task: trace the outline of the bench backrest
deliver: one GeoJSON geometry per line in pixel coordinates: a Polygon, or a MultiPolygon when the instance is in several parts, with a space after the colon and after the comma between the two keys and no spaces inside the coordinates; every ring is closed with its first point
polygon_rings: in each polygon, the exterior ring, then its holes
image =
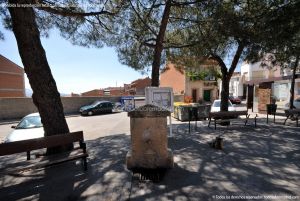
{"type": "Polygon", "coordinates": [[[32,139],[19,141],[4,143],[0,144],[0,156],[1,156],[18,153],[30,151],[39,149],[52,147],[59,146],[72,143],[74,142],[83,141],[83,132],[81,131],[77,131],[79,132],[75,132],[64,134],[62,134],[32,139]]]}
{"type": "Polygon", "coordinates": [[[300,114],[300,109],[286,109],[288,110],[284,110],[285,114],[287,115],[296,114],[300,114]]]}
{"type": "Polygon", "coordinates": [[[228,117],[242,115],[248,115],[248,111],[244,110],[246,111],[225,111],[215,112],[211,112],[209,113],[209,117],[228,117]]]}

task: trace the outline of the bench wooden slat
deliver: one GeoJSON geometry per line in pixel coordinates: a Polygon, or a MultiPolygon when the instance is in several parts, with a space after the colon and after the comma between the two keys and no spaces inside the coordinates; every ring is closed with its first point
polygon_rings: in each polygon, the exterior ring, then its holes
{"type": "MultiPolygon", "coordinates": [[[[246,127],[250,115],[247,110],[243,111],[229,111],[211,112],[209,114],[209,118],[208,127],[210,127],[210,124],[213,117],[214,121],[214,126],[216,130],[216,126],[217,122],[223,122],[231,120],[235,120],[238,118],[233,118],[241,115],[245,115],[246,117],[244,124],[246,127]],[[218,119],[219,118],[221,119],[218,119]],[[223,118],[225,119],[222,119],[223,118]]],[[[256,123],[257,113],[254,119],[255,123],[255,127],[256,127],[256,123]]]]}
{"type": "Polygon", "coordinates": [[[248,115],[248,111],[221,111],[219,112],[211,112],[209,113],[209,117],[213,118],[216,117],[224,117],[235,116],[244,115],[248,115]]]}
{"type": "Polygon", "coordinates": [[[296,126],[298,127],[299,123],[298,124],[300,113],[300,109],[286,109],[288,110],[284,110],[286,117],[285,122],[284,120],[284,125],[285,125],[287,120],[290,119],[295,118],[296,122],[296,126]]]}
{"type": "Polygon", "coordinates": [[[0,174],[17,173],[18,173],[24,170],[33,169],[43,168],[49,166],[54,165],[84,157],[88,157],[88,153],[84,153],[82,149],[75,149],[70,152],[60,153],[62,154],[57,154],[49,156],[42,157],[32,160],[24,161],[10,165],[7,165],[7,166],[0,169],[0,174]]]}
{"type": "Polygon", "coordinates": [[[78,141],[82,141],[83,139],[83,132],[81,131],[77,131],[79,132],[74,132],[66,134],[62,134],[44,137],[40,138],[25,140],[0,144],[0,156],[8,155],[18,153],[30,151],[45,148],[59,146],[72,143],[78,141]]]}
{"type": "Polygon", "coordinates": [[[83,151],[79,146],[75,146],[73,150],[65,152],[52,155],[46,155],[46,152],[42,151],[41,153],[40,151],[32,152],[31,156],[34,156],[30,159],[32,160],[23,160],[26,158],[25,155],[21,155],[21,153],[13,156],[16,156],[16,160],[15,158],[8,157],[3,160],[1,160],[0,165],[0,171],[4,171],[2,169],[8,168],[12,168],[18,165],[25,166],[26,166],[31,163],[33,163],[31,161],[39,162],[40,161],[46,160],[47,158],[50,160],[55,160],[58,156],[62,156],[67,157],[78,153],[82,153],[83,151]]]}
{"type": "Polygon", "coordinates": [[[283,111],[286,113],[284,114],[289,115],[296,114],[300,114],[300,109],[288,109],[283,111]]]}

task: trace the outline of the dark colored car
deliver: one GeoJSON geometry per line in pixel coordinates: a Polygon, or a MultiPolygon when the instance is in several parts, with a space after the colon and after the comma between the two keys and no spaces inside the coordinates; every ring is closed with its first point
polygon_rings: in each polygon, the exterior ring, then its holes
{"type": "Polygon", "coordinates": [[[241,104],[241,99],[237,97],[231,96],[229,96],[229,100],[230,100],[232,104],[241,104]]]}
{"type": "Polygon", "coordinates": [[[90,116],[95,114],[99,114],[112,113],[113,109],[113,103],[112,103],[108,101],[96,101],[92,103],[92,104],[81,107],[79,111],[81,114],[82,115],[86,115],[90,116]]]}

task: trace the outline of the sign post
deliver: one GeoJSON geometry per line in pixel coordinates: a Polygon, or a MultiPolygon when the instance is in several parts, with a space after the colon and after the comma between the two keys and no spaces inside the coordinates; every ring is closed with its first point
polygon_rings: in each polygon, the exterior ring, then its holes
{"type": "MultiPolygon", "coordinates": [[[[174,111],[173,100],[174,99],[173,94],[173,89],[170,87],[148,87],[145,89],[146,99],[146,104],[151,104],[159,107],[169,111],[172,113],[174,111]]],[[[171,114],[169,117],[170,136],[171,137],[173,137],[172,130],[172,125],[171,114]]]]}

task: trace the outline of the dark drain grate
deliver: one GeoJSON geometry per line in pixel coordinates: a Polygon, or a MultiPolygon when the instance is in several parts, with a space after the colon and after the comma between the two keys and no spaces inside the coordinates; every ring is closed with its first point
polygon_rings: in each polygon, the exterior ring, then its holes
{"type": "Polygon", "coordinates": [[[151,181],[156,183],[162,181],[163,178],[166,172],[166,169],[146,169],[138,168],[140,169],[136,169],[132,170],[133,174],[137,177],[139,181],[151,181]]]}

